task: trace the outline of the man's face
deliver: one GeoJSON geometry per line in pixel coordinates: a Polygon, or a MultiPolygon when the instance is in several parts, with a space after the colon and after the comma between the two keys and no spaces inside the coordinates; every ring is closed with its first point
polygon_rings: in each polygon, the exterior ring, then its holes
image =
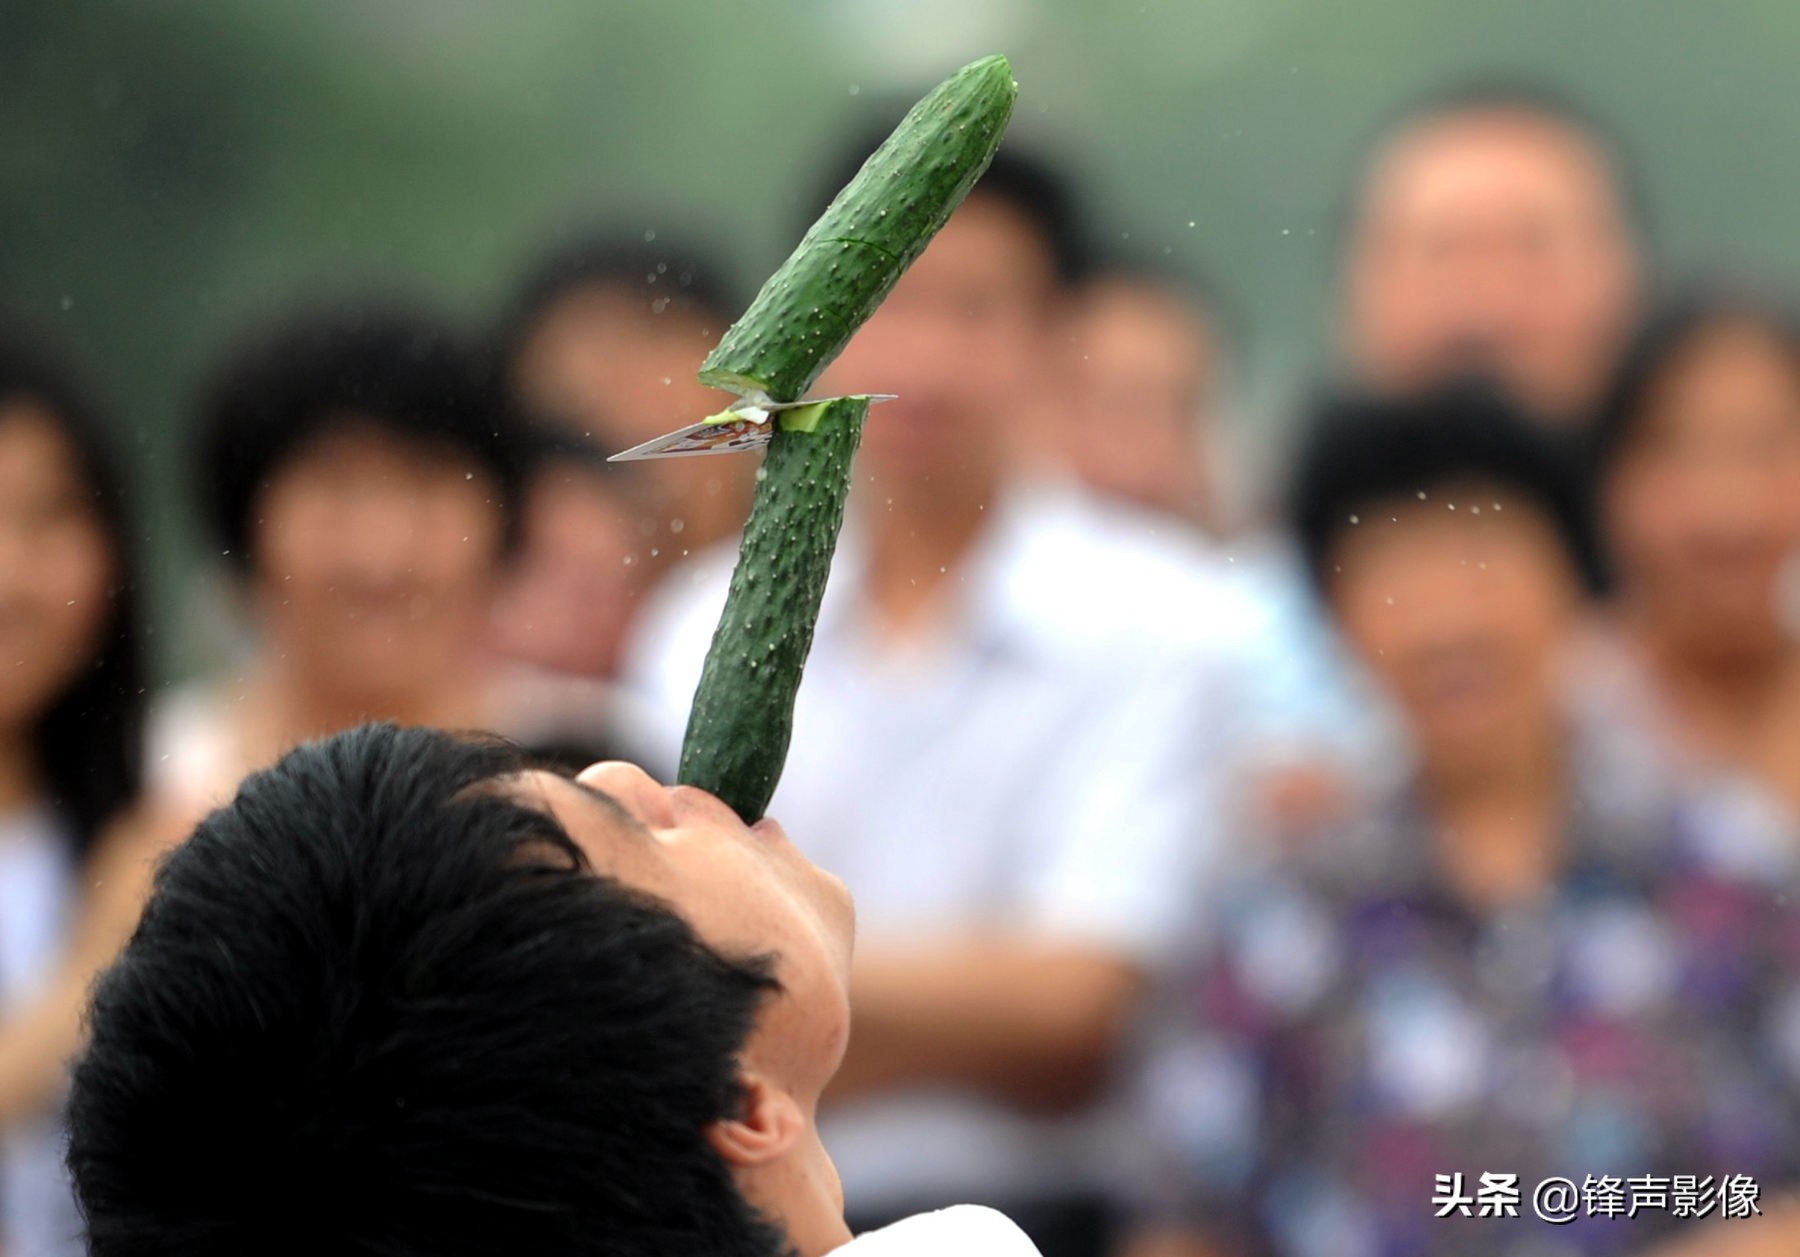
{"type": "Polygon", "coordinates": [[[493,477],[476,459],[453,446],[394,435],[378,424],[348,416],[309,441],[278,469],[256,502],[252,589],[273,646],[340,694],[362,695],[377,703],[383,695],[441,683],[441,668],[464,661],[481,636],[502,547],[503,515],[493,477]]]}
{"type": "Polygon", "coordinates": [[[111,605],[109,587],[117,576],[117,557],[73,452],[53,418],[31,401],[0,401],[0,728],[12,732],[36,727],[46,708],[94,662],[111,605]]]}
{"type": "Polygon", "coordinates": [[[719,409],[718,395],[697,382],[698,368],[725,328],[702,312],[685,305],[658,300],[653,287],[622,289],[598,287],[573,293],[552,306],[535,327],[519,354],[516,384],[524,401],[538,414],[578,426],[608,449],[624,449],[696,421],[719,409]]]}
{"type": "Polygon", "coordinates": [[[1764,651],[1781,641],[1777,607],[1782,573],[1800,551],[1800,363],[1773,333],[1753,323],[1734,321],[1701,333],[1673,358],[1646,398],[1633,435],[1614,466],[1605,490],[1608,531],[1626,592],[1660,636],[1706,652],[1764,651]]]}
{"type": "Polygon", "coordinates": [[[550,773],[529,773],[518,789],[541,800],[599,872],[659,898],[685,919],[711,949],[728,956],[774,955],[781,993],[767,1004],[745,1052],[746,1059],[796,1095],[814,1102],[841,1062],[849,1031],[848,983],[854,927],[853,903],[843,883],[807,861],[772,819],[746,827],[730,808],[708,793],[689,787],[664,788],[635,766],[609,762],[590,767],[572,781],[550,773]]]}
{"type": "Polygon", "coordinates": [[[1109,279],[1086,288],[1071,309],[1063,391],[1066,459],[1078,478],[1104,494],[1190,519],[1204,514],[1208,490],[1207,435],[1217,367],[1214,339],[1203,315],[1173,295],[1141,282],[1109,279]]]}
{"type": "Polygon", "coordinates": [[[957,211],[828,370],[820,392],[886,392],[899,397],[872,412],[861,447],[860,463],[877,474],[917,483],[923,479],[952,493],[960,483],[983,484],[995,475],[1012,439],[1009,426],[1039,393],[1046,332],[1056,293],[1055,267],[1038,232],[1024,216],[1001,201],[976,192],[957,211]]]}
{"type": "Polygon", "coordinates": [[[500,653],[556,671],[579,676],[612,676],[617,672],[643,584],[634,522],[640,509],[635,495],[625,488],[625,477],[572,463],[551,466],[532,478],[527,490],[521,551],[509,573],[494,612],[494,641],[500,653]]]}
{"type": "MultiPolygon", "coordinates": [[[[520,352],[513,385],[529,410],[583,434],[609,455],[694,423],[722,409],[732,399],[697,382],[698,368],[725,329],[718,320],[687,305],[660,300],[653,287],[599,287],[574,293],[554,305],[538,323],[520,352]]],[[[739,457],[658,460],[635,465],[645,484],[646,498],[625,537],[643,563],[654,549],[668,556],[715,541],[741,525],[755,469],[755,460],[739,457]]]]}
{"type": "Polygon", "coordinates": [[[1409,392],[1463,371],[1489,372],[1518,393],[1521,401],[1549,418],[1580,421],[1593,403],[1633,317],[1637,296],[1637,270],[1631,233],[1604,164],[1578,136],[1546,119],[1519,112],[1491,111],[1442,118],[1401,136],[1372,172],[1346,265],[1346,341],[1356,369],[1378,390],[1409,392]]]}
{"type": "Polygon", "coordinates": [[[1425,756],[1462,759],[1479,754],[1518,717],[1540,711],[1557,689],[1560,656],[1579,606],[1579,583],[1556,531],[1540,509],[1518,498],[1474,488],[1370,506],[1340,537],[1332,550],[1331,602],[1345,637],[1400,707],[1425,756]]]}

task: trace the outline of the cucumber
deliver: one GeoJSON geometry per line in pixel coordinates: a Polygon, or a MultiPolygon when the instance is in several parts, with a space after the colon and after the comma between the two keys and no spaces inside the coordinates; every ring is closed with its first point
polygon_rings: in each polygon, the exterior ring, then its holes
{"type": "Polygon", "coordinates": [[[780,776],[791,736],[794,699],[811,641],[850,485],[850,468],[869,407],[868,397],[852,395],[781,413],[764,457],[724,611],[710,646],[684,738],[678,781],[708,790],[729,804],[745,821],[761,818],[780,776]]]}
{"type": "MultiPolygon", "coordinates": [[[[700,380],[757,402],[797,402],[945,222],[990,162],[1011,113],[1017,90],[1006,58],[995,55],[970,64],[937,87],[914,107],[829,206],[701,366],[700,380]]],[[[678,780],[718,795],[748,822],[761,818],[779,780],[791,737],[794,705],[850,488],[852,459],[867,415],[869,397],[855,395],[777,412],[723,613],[709,649],[683,741],[678,780]]]]}
{"type": "Polygon", "coordinates": [[[799,400],[941,227],[990,162],[1010,116],[1017,91],[1006,57],[995,55],[970,63],[923,97],[843,189],[704,362],[699,375],[702,383],[742,395],[787,402],[799,400]]]}

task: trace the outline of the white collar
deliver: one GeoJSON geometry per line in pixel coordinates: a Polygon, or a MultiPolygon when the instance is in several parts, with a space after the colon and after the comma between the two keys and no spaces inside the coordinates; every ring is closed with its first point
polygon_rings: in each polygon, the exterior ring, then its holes
{"type": "Polygon", "coordinates": [[[875,1231],[866,1233],[834,1251],[833,1257],[916,1257],[926,1254],[936,1257],[1040,1257],[1035,1245],[1015,1223],[994,1209],[975,1205],[959,1205],[928,1213],[915,1215],[875,1231]]]}

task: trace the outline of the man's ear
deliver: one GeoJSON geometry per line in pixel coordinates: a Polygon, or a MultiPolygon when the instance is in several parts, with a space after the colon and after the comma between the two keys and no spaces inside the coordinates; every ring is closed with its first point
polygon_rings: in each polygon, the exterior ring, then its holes
{"type": "Polygon", "coordinates": [[[795,1145],[806,1129],[806,1118],[800,1107],[788,1093],[756,1074],[744,1074],[741,1079],[741,1100],[737,1116],[716,1120],[706,1128],[706,1136],[711,1146],[729,1166],[744,1168],[758,1166],[778,1160],[795,1145]]]}

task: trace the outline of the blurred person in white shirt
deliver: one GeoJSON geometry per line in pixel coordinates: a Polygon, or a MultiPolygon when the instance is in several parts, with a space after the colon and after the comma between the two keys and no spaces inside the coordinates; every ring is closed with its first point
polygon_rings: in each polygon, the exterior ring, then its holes
{"type": "MultiPolygon", "coordinates": [[[[1194,876],[1227,840],[1221,797],[1227,744],[1254,705],[1235,697],[1254,677],[1264,609],[1214,577],[1193,540],[1101,502],[1071,483],[1022,475],[1016,452],[1039,420],[1058,318],[1079,259],[1071,200],[1054,174],[1008,147],[824,378],[820,391],[872,390],[899,395],[870,415],[850,507],[799,700],[788,768],[772,804],[808,855],[844,878],[858,897],[864,926],[851,986],[857,1029],[822,1125],[842,1172],[851,1219],[863,1227],[960,1198],[1004,1208],[1050,1256],[1102,1252],[1109,1230],[1106,1077],[1142,986],[1188,921],[1194,876]]],[[[631,675],[662,720],[661,752],[672,760],[734,558],[723,548],[672,574],[644,617],[631,675]]]]}

